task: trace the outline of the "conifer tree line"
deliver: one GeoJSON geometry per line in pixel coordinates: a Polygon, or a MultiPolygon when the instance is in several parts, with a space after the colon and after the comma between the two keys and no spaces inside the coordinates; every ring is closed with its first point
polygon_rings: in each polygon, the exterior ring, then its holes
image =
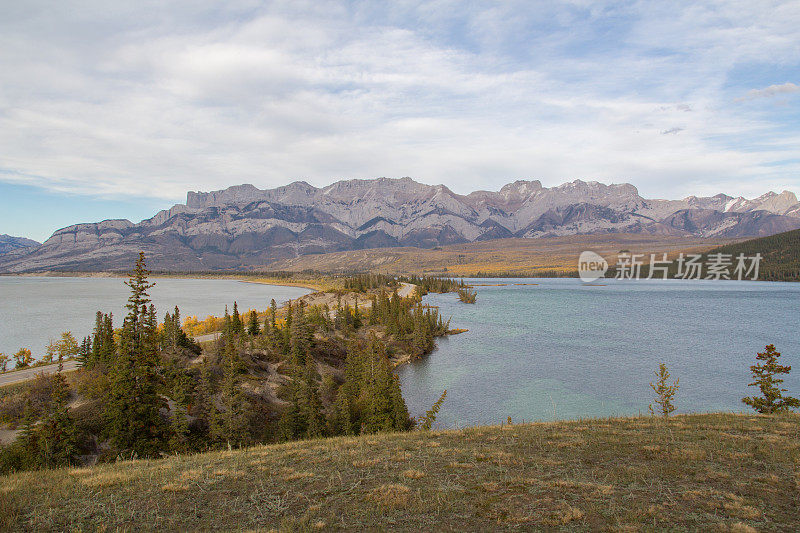
{"type": "Polygon", "coordinates": [[[434,276],[395,276],[384,274],[358,274],[345,278],[344,285],[345,290],[362,292],[383,287],[397,287],[402,283],[409,283],[417,286],[417,290],[421,296],[430,293],[443,293],[456,291],[460,287],[464,286],[463,280],[459,281],[450,278],[434,276]]]}
{"type": "MultiPolygon", "coordinates": [[[[183,330],[178,307],[166,313],[160,325],[149,296],[155,284],[150,281],[144,257],[141,253],[127,283],[131,291],[121,325],[116,325],[113,315],[97,312],[92,333],[74,346],[81,367],[68,381],[60,372],[53,376],[40,376],[32,387],[43,390],[20,417],[21,435],[13,445],[0,450],[0,470],[41,468],[76,463],[81,455],[97,457],[100,461],[134,457],[157,457],[165,453],[185,453],[299,439],[411,429],[415,424],[402,397],[399,381],[393,370],[393,357],[417,358],[433,350],[435,337],[447,334],[450,325],[435,310],[422,306],[418,293],[408,299],[398,296],[399,280],[387,277],[361,277],[345,282],[356,293],[337,294],[332,305],[310,306],[300,299],[281,307],[272,299],[265,313],[251,311],[241,314],[237,301],[226,308],[218,338],[201,347],[183,330]],[[266,391],[265,375],[278,383],[277,396],[266,391]],[[68,405],[78,397],[82,400],[74,413],[68,405]]],[[[419,284],[422,290],[444,290],[460,283],[432,278],[402,278],[419,284]]]]}

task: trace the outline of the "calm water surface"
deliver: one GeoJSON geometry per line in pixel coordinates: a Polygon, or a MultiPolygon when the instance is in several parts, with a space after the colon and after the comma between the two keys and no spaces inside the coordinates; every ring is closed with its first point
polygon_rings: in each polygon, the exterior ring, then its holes
{"type": "MultiPolygon", "coordinates": [[[[115,326],[119,327],[126,312],[124,307],[130,291],[121,278],[0,277],[0,351],[10,355],[23,347],[31,348],[35,357],[41,356],[50,338],[57,337],[64,331],[71,331],[79,341],[93,330],[95,311],[113,312],[115,326]]],[[[155,278],[156,286],[149,291],[160,320],[178,304],[183,318],[196,315],[200,320],[210,315],[222,316],[226,303],[230,306],[236,301],[241,312],[250,308],[265,309],[273,297],[279,303],[312,292],[307,289],[242,282],[234,280],[194,279],[155,278]]]]}
{"type": "Polygon", "coordinates": [[[800,397],[800,284],[722,281],[603,281],[607,286],[585,286],[577,279],[491,280],[471,280],[475,283],[510,283],[500,287],[478,287],[477,305],[461,304],[454,294],[426,296],[426,303],[439,306],[445,318],[452,316],[451,327],[469,328],[469,332],[438,341],[438,349],[424,360],[399,369],[403,392],[413,416],[422,415],[446,388],[448,396],[439,416],[439,426],[448,427],[501,422],[510,416],[514,421],[527,421],[646,413],[653,394],[648,385],[661,361],[681,383],[675,402],[679,412],[742,411],[741,397],[755,392],[747,387],[756,353],[772,342],[782,354],[781,362],[796,367],[783,385],[800,397]],[[513,283],[539,283],[530,287],[513,283]]]}

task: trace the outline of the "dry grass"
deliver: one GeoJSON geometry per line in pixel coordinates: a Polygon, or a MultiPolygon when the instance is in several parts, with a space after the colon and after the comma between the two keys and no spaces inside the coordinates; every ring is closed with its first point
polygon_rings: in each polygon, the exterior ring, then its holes
{"type": "Polygon", "coordinates": [[[608,234],[604,235],[588,235],[535,239],[503,239],[444,246],[436,249],[422,249],[414,247],[370,249],[301,256],[276,262],[264,268],[291,271],[314,270],[325,272],[350,272],[354,271],[396,273],[446,273],[457,276],[468,276],[478,272],[491,273],[516,273],[532,275],[544,271],[576,271],[578,257],[583,250],[592,250],[604,256],[611,264],[615,264],[618,252],[624,249],[636,253],[667,253],[674,257],[679,251],[690,252],[706,251],[717,246],[735,241],[730,239],[683,237],[671,237],[637,234],[608,234]]]}
{"type": "Polygon", "coordinates": [[[130,461],[91,468],[22,473],[0,478],[0,529],[61,531],[70,530],[277,530],[281,531],[346,530],[486,531],[559,529],[566,530],[689,530],[738,531],[800,530],[800,415],[773,417],[717,414],[681,416],[666,423],[650,417],[473,428],[455,431],[406,433],[331,439],[168,458],[157,461],[130,461]]]}

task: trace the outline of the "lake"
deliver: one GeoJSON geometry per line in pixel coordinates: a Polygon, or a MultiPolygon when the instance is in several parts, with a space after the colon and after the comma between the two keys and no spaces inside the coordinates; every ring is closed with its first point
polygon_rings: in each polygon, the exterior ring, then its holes
{"type": "MultiPolygon", "coordinates": [[[[41,357],[50,338],[57,338],[64,331],[71,331],[79,341],[93,330],[96,311],[113,312],[115,328],[121,326],[123,318],[127,312],[124,306],[130,293],[122,278],[42,277],[18,277],[0,276],[0,351],[10,355],[24,347],[32,349],[35,358],[41,357]]],[[[231,309],[235,300],[241,312],[251,308],[266,309],[273,298],[279,303],[308,294],[311,290],[295,287],[288,287],[221,279],[197,279],[153,278],[157,285],[149,291],[160,320],[177,305],[180,309],[182,317],[195,316],[202,319],[210,315],[223,316],[226,303],[231,309]]]]}
{"type": "Polygon", "coordinates": [[[451,327],[468,328],[469,332],[437,340],[438,348],[423,360],[398,369],[404,396],[413,417],[427,411],[445,388],[449,391],[436,425],[446,427],[501,423],[509,417],[515,422],[647,413],[654,394],[649,387],[660,362],[665,362],[673,377],[681,380],[675,402],[678,412],[743,411],[742,397],[756,393],[757,389],[746,385],[751,382],[749,366],[755,363],[756,353],[772,342],[782,354],[781,363],[795,367],[783,385],[800,398],[800,284],[759,282],[671,280],[665,281],[603,280],[604,286],[586,286],[579,279],[469,280],[473,283],[509,283],[505,286],[479,287],[476,305],[461,304],[453,294],[425,296],[425,303],[438,306],[445,318],[452,317],[451,327]],[[526,287],[514,283],[538,283],[526,287]]]}

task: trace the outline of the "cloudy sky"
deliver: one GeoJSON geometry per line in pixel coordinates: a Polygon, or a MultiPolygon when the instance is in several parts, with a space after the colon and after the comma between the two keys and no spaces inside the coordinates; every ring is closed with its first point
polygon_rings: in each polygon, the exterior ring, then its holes
{"type": "Polygon", "coordinates": [[[213,190],[244,182],[267,188],[302,179],[320,187],[338,179],[409,176],[429,184],[443,183],[458,192],[493,188],[517,179],[540,179],[547,187],[576,179],[634,183],[644,196],[673,198],[720,193],[750,196],[787,189],[800,193],[800,2],[740,1],[701,2],[503,1],[258,2],[249,0],[148,2],[0,0],[0,232],[45,239],[58,226],[113,217],[139,220],[184,199],[187,190],[213,190]]]}

